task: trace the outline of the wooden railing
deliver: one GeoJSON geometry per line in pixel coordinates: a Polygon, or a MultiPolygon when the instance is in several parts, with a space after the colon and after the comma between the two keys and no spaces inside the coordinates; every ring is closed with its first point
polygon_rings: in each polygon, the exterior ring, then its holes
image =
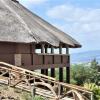
{"type": "Polygon", "coordinates": [[[25,90],[31,92],[32,96],[36,96],[34,95],[36,94],[49,98],[51,100],[69,100],[68,98],[70,98],[70,100],[89,100],[93,100],[93,93],[90,91],[82,87],[74,85],[63,83],[56,80],[55,79],[48,76],[47,76],[34,72],[21,68],[18,67],[7,63],[1,62],[0,63],[0,84],[5,84],[14,88],[17,88],[25,90]],[[62,87],[63,89],[63,90],[61,89],[62,87]]]}
{"type": "Polygon", "coordinates": [[[28,66],[32,67],[32,66],[36,68],[39,68],[40,66],[40,68],[44,66],[48,67],[48,68],[52,66],[53,67],[57,66],[55,67],[63,66],[63,67],[67,65],[68,63],[69,65],[69,55],[63,54],[15,54],[15,65],[20,66],[28,66]]]}

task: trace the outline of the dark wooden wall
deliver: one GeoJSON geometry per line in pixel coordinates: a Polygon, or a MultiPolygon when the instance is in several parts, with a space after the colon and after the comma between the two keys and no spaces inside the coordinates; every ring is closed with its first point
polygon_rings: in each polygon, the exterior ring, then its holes
{"type": "Polygon", "coordinates": [[[6,43],[0,42],[0,54],[14,54],[16,51],[16,44],[12,43],[6,43]]]}
{"type": "Polygon", "coordinates": [[[47,54],[47,53],[45,54],[41,53],[43,54],[38,54],[34,53],[35,49],[34,51],[34,45],[30,44],[14,43],[0,42],[0,61],[2,61],[12,64],[19,66],[27,66],[26,68],[30,68],[28,66],[31,66],[30,69],[40,69],[42,67],[47,66],[45,67],[50,68],[51,66],[53,67],[65,66],[68,62],[68,57],[67,55],[59,54],[47,54]],[[59,63],[59,66],[58,65],[59,63]],[[63,64],[65,65],[62,65],[63,64]]]}
{"type": "Polygon", "coordinates": [[[30,54],[30,44],[24,44],[12,43],[4,42],[0,42],[0,61],[3,61],[8,63],[15,64],[15,60],[14,62],[15,58],[15,54],[30,54]]]}
{"type": "Polygon", "coordinates": [[[16,54],[14,53],[19,54],[17,53],[21,54],[30,53],[30,44],[26,44],[14,43],[0,42],[0,54],[16,54]]]}
{"type": "Polygon", "coordinates": [[[30,46],[30,44],[16,44],[16,54],[27,54],[31,53],[30,46]]]}

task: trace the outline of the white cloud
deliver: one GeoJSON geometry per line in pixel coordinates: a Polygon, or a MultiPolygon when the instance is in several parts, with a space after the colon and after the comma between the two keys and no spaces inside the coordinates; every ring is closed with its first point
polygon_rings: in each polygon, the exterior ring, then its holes
{"type": "Polygon", "coordinates": [[[71,35],[80,41],[83,45],[83,49],[89,49],[91,50],[96,49],[100,49],[100,45],[97,43],[100,42],[100,9],[86,8],[77,7],[70,5],[60,5],[55,7],[54,7],[48,10],[50,11],[47,11],[47,15],[52,18],[59,19],[59,20],[64,22],[64,24],[56,25],[60,28],[69,33],[72,33],[69,35],[71,35]]]}
{"type": "Polygon", "coordinates": [[[47,0],[19,0],[19,2],[27,6],[32,5],[37,5],[45,3],[47,0]]]}
{"type": "Polygon", "coordinates": [[[48,0],[26,0],[29,2],[35,4],[40,4],[46,2],[48,0]]]}
{"type": "Polygon", "coordinates": [[[88,8],[84,9],[72,6],[73,5],[59,5],[61,6],[57,6],[53,8],[52,8],[47,12],[48,16],[55,18],[58,18],[63,19],[67,21],[76,21],[80,22],[78,21],[83,22],[91,22],[91,18],[93,23],[93,20],[95,22],[96,21],[100,21],[100,17],[97,16],[100,16],[100,9],[92,9],[88,8]]]}

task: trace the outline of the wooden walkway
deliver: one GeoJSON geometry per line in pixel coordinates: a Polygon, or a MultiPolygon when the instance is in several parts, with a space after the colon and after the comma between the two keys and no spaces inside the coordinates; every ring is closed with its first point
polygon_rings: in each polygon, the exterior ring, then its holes
{"type": "Polygon", "coordinates": [[[18,67],[4,62],[0,62],[0,83],[8,85],[12,87],[14,87],[25,90],[31,92],[33,97],[37,94],[50,99],[51,100],[93,100],[93,96],[92,92],[82,87],[61,82],[58,81],[51,77],[47,76],[34,72],[18,67]]]}

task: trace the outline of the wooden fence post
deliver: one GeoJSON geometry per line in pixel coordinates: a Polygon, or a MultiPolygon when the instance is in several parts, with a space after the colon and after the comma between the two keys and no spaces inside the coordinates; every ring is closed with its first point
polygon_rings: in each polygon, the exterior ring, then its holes
{"type": "Polygon", "coordinates": [[[35,85],[33,84],[31,88],[31,90],[32,100],[33,100],[33,99],[35,96],[36,90],[35,89],[35,85]]]}

